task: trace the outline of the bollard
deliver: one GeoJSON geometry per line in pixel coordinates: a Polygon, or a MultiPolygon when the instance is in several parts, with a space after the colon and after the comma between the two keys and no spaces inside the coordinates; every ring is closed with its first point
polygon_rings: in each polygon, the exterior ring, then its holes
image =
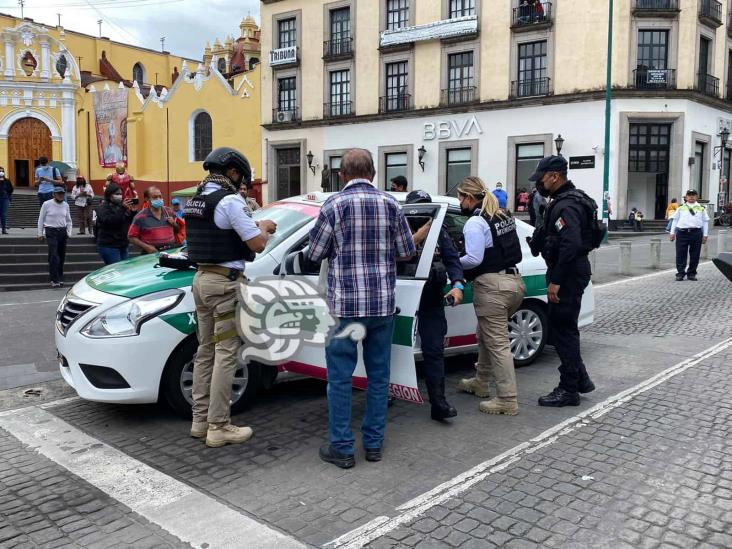
{"type": "Polygon", "coordinates": [[[661,240],[656,238],[652,238],[650,242],[650,258],[651,268],[657,270],[661,268],[661,240]]]}
{"type": "Polygon", "coordinates": [[[620,251],[619,274],[626,276],[631,276],[631,241],[620,241],[620,251]]]}
{"type": "Polygon", "coordinates": [[[726,239],[728,232],[727,230],[719,230],[717,234],[717,255],[721,254],[721,253],[726,251],[726,239]]]}

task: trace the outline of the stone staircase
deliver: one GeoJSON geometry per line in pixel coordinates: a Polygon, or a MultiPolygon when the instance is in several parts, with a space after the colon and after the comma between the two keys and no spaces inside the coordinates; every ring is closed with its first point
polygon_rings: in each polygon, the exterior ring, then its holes
{"type": "MultiPolygon", "coordinates": [[[[643,222],[643,232],[648,233],[661,233],[665,232],[665,229],[668,222],[665,220],[645,219],[643,222]]],[[[633,228],[630,222],[626,220],[611,220],[610,229],[613,232],[624,232],[631,233],[633,232],[633,228]]]]}
{"type": "MultiPolygon", "coordinates": [[[[13,228],[36,229],[40,208],[36,194],[30,194],[26,192],[16,192],[13,195],[13,199],[8,212],[8,227],[13,228]]],[[[79,220],[80,218],[78,210],[70,199],[70,194],[68,194],[73,224],[76,229],[80,226],[79,220]]],[[[100,197],[95,197],[93,201],[94,206],[97,207],[101,202],[100,197]]]]}

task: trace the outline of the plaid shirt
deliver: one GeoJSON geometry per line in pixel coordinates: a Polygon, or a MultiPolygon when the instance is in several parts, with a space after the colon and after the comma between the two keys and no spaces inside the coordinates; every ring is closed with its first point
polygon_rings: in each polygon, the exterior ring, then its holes
{"type": "Polygon", "coordinates": [[[330,197],[322,207],[317,221],[310,233],[309,259],[316,262],[325,259],[329,259],[327,299],[334,314],[340,317],[368,317],[393,315],[395,311],[396,257],[409,257],[417,253],[408,224],[397,201],[393,197],[374,188],[370,182],[364,179],[357,179],[349,182],[342,191],[330,197]]]}

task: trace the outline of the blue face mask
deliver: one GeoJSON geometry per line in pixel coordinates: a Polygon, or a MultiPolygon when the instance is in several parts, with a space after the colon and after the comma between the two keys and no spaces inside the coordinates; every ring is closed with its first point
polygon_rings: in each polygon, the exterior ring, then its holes
{"type": "Polygon", "coordinates": [[[153,208],[162,208],[164,205],[164,200],[162,199],[154,199],[156,200],[152,200],[150,203],[153,208]]]}

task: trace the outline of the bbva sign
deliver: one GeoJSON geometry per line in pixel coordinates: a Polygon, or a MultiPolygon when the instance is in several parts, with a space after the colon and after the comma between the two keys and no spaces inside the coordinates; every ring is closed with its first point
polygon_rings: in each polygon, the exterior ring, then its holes
{"type": "Polygon", "coordinates": [[[431,122],[424,123],[423,140],[430,141],[435,139],[442,140],[469,136],[471,132],[475,132],[479,135],[484,133],[476,117],[474,115],[471,119],[431,122]]]}

